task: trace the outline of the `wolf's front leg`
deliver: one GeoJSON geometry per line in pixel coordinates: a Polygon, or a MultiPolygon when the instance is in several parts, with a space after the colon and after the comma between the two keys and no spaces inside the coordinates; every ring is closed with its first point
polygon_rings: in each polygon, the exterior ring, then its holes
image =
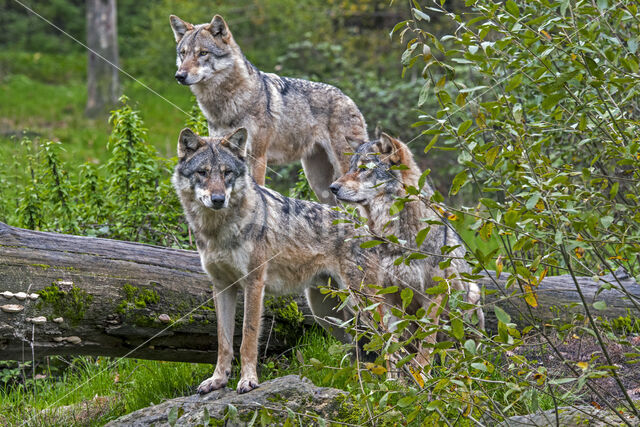
{"type": "Polygon", "coordinates": [[[217,319],[217,329],[218,351],[216,367],[213,376],[207,379],[200,384],[198,388],[198,393],[203,394],[222,388],[227,384],[231,373],[231,367],[233,356],[233,340],[235,321],[235,315],[237,291],[237,287],[233,286],[221,291],[215,290],[214,300],[215,304],[217,319]]]}
{"type": "Polygon", "coordinates": [[[245,303],[244,308],[243,334],[242,343],[240,348],[241,362],[241,376],[237,388],[237,393],[245,393],[250,391],[259,386],[257,371],[258,341],[261,325],[264,291],[264,278],[266,267],[263,266],[258,269],[249,277],[244,290],[245,303]]]}

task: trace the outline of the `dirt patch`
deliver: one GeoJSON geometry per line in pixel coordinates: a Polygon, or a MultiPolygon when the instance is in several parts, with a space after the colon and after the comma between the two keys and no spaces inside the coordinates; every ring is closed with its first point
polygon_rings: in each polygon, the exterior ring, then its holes
{"type": "MultiPolygon", "coordinates": [[[[640,336],[630,336],[625,339],[611,339],[604,337],[605,347],[611,361],[611,365],[605,356],[596,338],[586,332],[580,335],[573,333],[568,333],[562,340],[558,337],[551,337],[548,341],[544,337],[534,336],[525,338],[525,344],[517,349],[516,354],[524,356],[535,365],[546,367],[549,378],[557,378],[572,377],[579,378],[589,377],[588,381],[592,388],[585,387],[580,390],[580,402],[599,407],[606,407],[608,402],[615,407],[624,405],[628,406],[623,389],[640,406],[640,336]],[[622,385],[610,374],[611,370],[608,366],[613,366],[622,385]]],[[[576,381],[565,384],[569,386],[575,386],[576,381]]]]}

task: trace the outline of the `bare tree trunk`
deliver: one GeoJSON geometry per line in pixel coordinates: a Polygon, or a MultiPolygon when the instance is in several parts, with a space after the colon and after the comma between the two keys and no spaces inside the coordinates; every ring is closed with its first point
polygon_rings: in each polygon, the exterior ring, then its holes
{"type": "MultiPolygon", "coordinates": [[[[151,359],[199,362],[214,362],[216,346],[216,321],[210,282],[203,272],[197,252],[112,240],[24,230],[0,223],[0,359],[30,360],[32,344],[36,357],[57,354],[123,356],[151,359]]],[[[497,331],[492,305],[497,303],[520,327],[530,323],[540,324],[554,318],[566,318],[581,309],[573,281],[567,275],[547,277],[535,288],[538,308],[527,307],[516,284],[504,289],[509,275],[504,272],[498,280],[492,273],[481,281],[488,291],[485,306],[488,330],[497,331]]],[[[596,282],[590,277],[578,277],[583,293],[589,301],[606,301],[606,309],[595,312],[608,317],[624,316],[628,309],[639,318],[640,286],[633,279],[616,272],[621,284],[610,275],[596,282]],[[617,289],[602,290],[603,279],[615,286],[624,286],[627,295],[617,289]]],[[[279,353],[291,348],[304,329],[289,301],[269,299],[267,303],[261,344],[262,352],[279,353]]],[[[242,298],[238,298],[234,344],[239,347],[243,311],[242,298]]],[[[297,296],[295,301],[306,325],[313,322],[303,297],[297,296]]]]}
{"type": "Polygon", "coordinates": [[[87,85],[88,95],[85,113],[89,117],[96,117],[105,111],[108,107],[113,105],[117,102],[120,92],[118,70],[119,57],[118,53],[116,0],[87,0],[87,44],[89,48],[87,73],[88,77],[87,85]]]}

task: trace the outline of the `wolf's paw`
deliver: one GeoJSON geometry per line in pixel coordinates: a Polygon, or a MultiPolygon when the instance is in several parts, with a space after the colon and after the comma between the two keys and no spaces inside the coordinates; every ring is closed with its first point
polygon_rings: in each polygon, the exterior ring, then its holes
{"type": "Polygon", "coordinates": [[[213,376],[203,381],[198,387],[197,392],[200,394],[205,394],[210,392],[216,390],[223,388],[228,383],[228,378],[222,378],[213,376]]]}
{"type": "Polygon", "coordinates": [[[250,377],[248,378],[241,378],[238,384],[237,389],[237,393],[240,394],[248,392],[258,387],[259,385],[258,379],[254,377],[250,377]]]}

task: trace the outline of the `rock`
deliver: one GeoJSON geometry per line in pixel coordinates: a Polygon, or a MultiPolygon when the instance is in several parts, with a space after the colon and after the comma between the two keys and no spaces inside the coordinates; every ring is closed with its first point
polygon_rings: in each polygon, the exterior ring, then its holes
{"type": "Polygon", "coordinates": [[[9,291],[5,291],[1,293],[5,298],[9,299],[13,297],[14,295],[14,293],[9,291]]]}
{"type": "MultiPolygon", "coordinates": [[[[562,407],[558,408],[558,418],[559,424],[557,424],[555,410],[553,409],[542,412],[542,411],[532,414],[510,417],[499,425],[502,427],[510,427],[553,426],[557,425],[564,426],[581,426],[583,425],[593,427],[626,425],[619,416],[606,409],[598,409],[594,407],[585,405],[573,407],[562,407]]],[[[627,415],[625,418],[631,425],[637,425],[638,420],[627,415]]]]}
{"type": "Polygon", "coordinates": [[[169,323],[171,320],[169,315],[164,313],[158,316],[158,320],[162,322],[163,323],[169,323]]]}
{"type": "Polygon", "coordinates": [[[174,425],[185,426],[204,424],[208,413],[211,420],[222,420],[231,406],[237,410],[237,417],[228,417],[224,426],[244,426],[253,416],[256,410],[267,408],[274,417],[278,417],[282,421],[275,423],[281,425],[289,413],[288,409],[296,414],[310,414],[310,418],[300,415],[300,419],[306,419],[310,425],[318,416],[327,420],[339,419],[340,415],[350,410],[345,402],[346,393],[338,389],[317,387],[309,380],[295,375],[287,376],[264,382],[256,389],[244,394],[239,394],[228,388],[214,391],[205,395],[195,395],[172,399],[150,407],[144,408],[119,418],[106,425],[111,427],[122,426],[168,426],[170,414],[177,419],[174,425]]]}

